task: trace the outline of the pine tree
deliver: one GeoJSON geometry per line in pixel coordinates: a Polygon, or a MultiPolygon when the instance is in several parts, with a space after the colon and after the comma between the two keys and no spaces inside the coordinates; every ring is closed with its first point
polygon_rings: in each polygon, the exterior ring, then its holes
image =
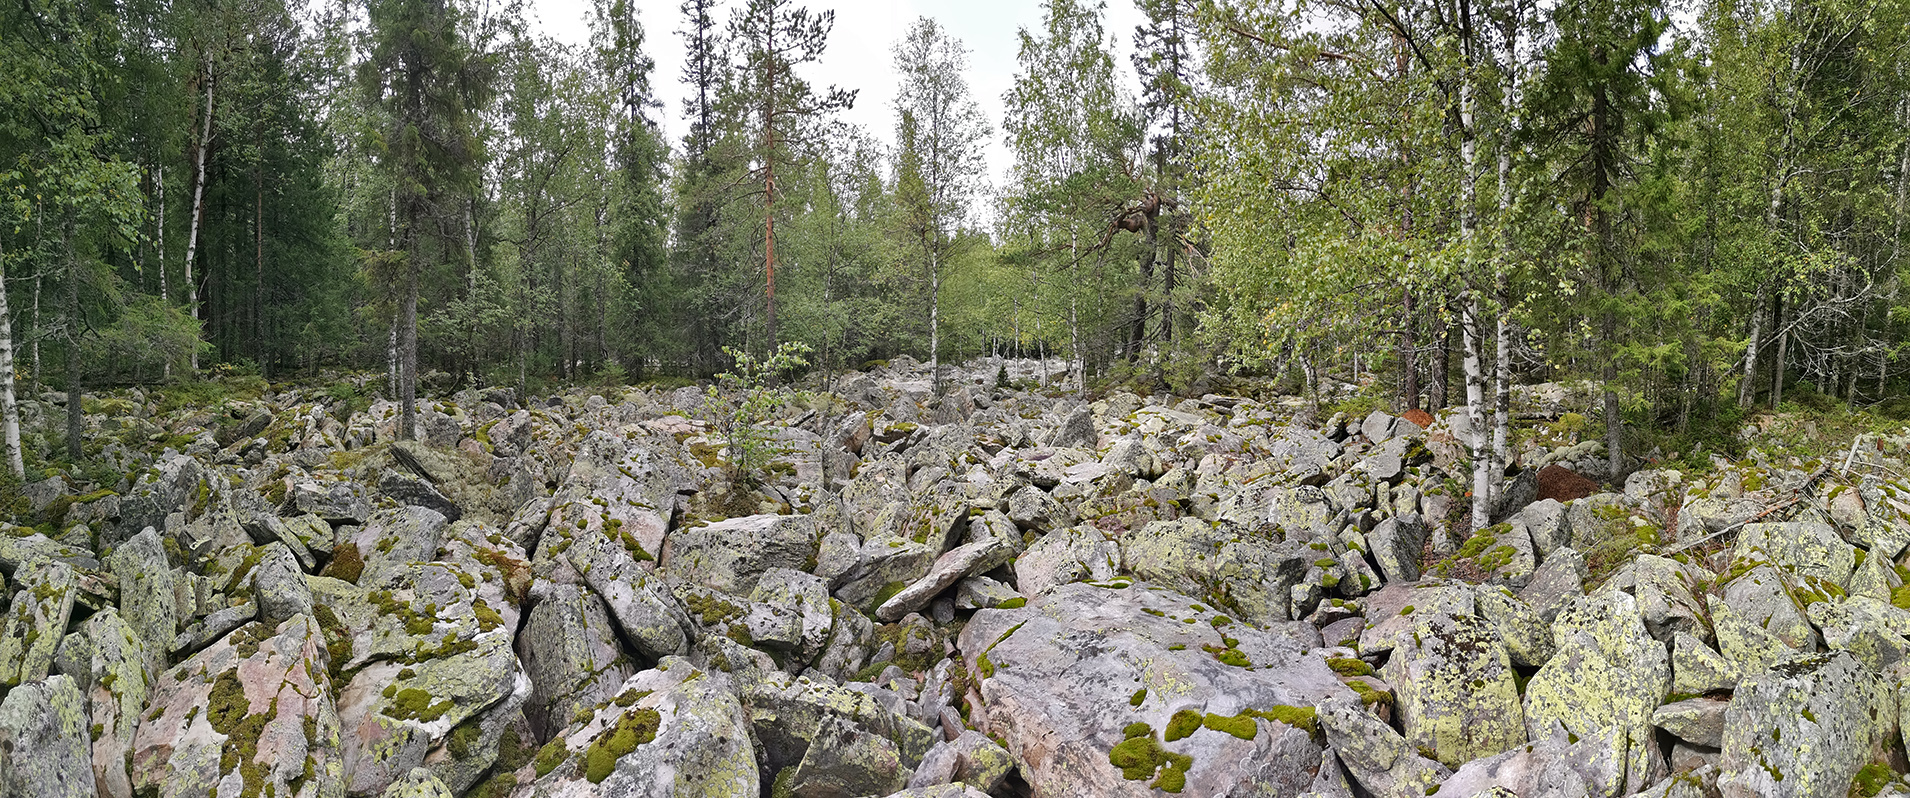
{"type": "Polygon", "coordinates": [[[442,233],[461,208],[479,174],[481,143],[475,135],[476,115],[491,99],[493,74],[491,63],[465,40],[459,26],[464,11],[447,0],[372,0],[370,5],[371,45],[367,59],[359,66],[359,79],[367,96],[381,108],[387,123],[371,142],[375,158],[394,181],[395,246],[389,260],[397,264],[398,395],[401,406],[399,438],[409,440],[417,435],[418,304],[420,279],[426,267],[451,260],[460,243],[442,233]]]}

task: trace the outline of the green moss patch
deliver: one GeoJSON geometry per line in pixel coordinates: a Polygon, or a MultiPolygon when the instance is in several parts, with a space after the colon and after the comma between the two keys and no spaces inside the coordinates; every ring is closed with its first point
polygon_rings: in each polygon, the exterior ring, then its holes
{"type": "Polygon", "coordinates": [[[601,783],[614,771],[617,760],[634,751],[638,746],[653,741],[661,721],[660,714],[655,709],[644,708],[625,713],[614,726],[599,733],[587,747],[585,756],[586,778],[593,784],[601,783]]]}
{"type": "Polygon", "coordinates": [[[1128,738],[1109,751],[1109,760],[1127,780],[1137,781],[1155,777],[1150,786],[1171,793],[1179,793],[1185,788],[1185,775],[1194,763],[1191,756],[1166,751],[1152,734],[1128,738]]]}
{"type": "Polygon", "coordinates": [[[1253,740],[1257,734],[1257,726],[1254,716],[1244,713],[1234,716],[1223,716],[1208,712],[1201,721],[1205,728],[1230,734],[1242,740],[1253,740]]]}
{"type": "Polygon", "coordinates": [[[1174,713],[1166,728],[1164,738],[1166,742],[1174,742],[1190,736],[1202,726],[1202,716],[1200,712],[1188,709],[1183,709],[1174,713]]]}

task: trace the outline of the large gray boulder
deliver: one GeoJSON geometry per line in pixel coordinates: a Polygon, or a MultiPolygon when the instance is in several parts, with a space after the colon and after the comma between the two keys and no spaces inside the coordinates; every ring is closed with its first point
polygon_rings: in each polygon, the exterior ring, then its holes
{"type": "Polygon", "coordinates": [[[42,681],[20,685],[9,691],[0,706],[0,795],[39,798],[93,798],[97,794],[89,749],[86,702],[73,678],[55,675],[42,681]]]}
{"type": "Polygon", "coordinates": [[[1400,640],[1381,673],[1394,688],[1394,707],[1406,740],[1420,751],[1430,751],[1440,763],[1452,768],[1471,760],[1499,753],[1526,743],[1526,729],[1511,660],[1503,641],[1489,623],[1475,616],[1434,613],[1414,613],[1412,633],[1400,640]]]}
{"type": "Polygon", "coordinates": [[[635,671],[620,648],[606,608],[595,595],[574,585],[539,583],[536,601],[516,639],[517,652],[534,688],[524,712],[533,730],[546,738],[563,730],[579,710],[588,709],[614,697],[616,688],[635,671]]]}
{"type": "Polygon", "coordinates": [[[750,739],[748,718],[726,673],[702,670],[682,658],[668,657],[654,669],[635,674],[614,689],[612,698],[588,713],[588,719],[565,730],[538,759],[517,772],[520,794],[579,796],[640,796],[647,798],[757,798],[764,793],[750,739]]]}
{"type": "Polygon", "coordinates": [[[724,520],[699,527],[679,528],[664,541],[660,560],[663,569],[672,576],[736,595],[748,595],[765,570],[778,567],[805,571],[813,567],[819,548],[819,538],[811,520],[804,516],[756,515],[724,520]]]}
{"type": "Polygon", "coordinates": [[[1655,782],[1666,771],[1651,722],[1652,713],[1670,689],[1671,672],[1664,644],[1649,636],[1633,596],[1616,590],[1608,590],[1576,600],[1561,612],[1552,625],[1558,652],[1528,681],[1524,702],[1526,728],[1531,739],[1548,738],[1560,727],[1573,738],[1590,742],[1600,750],[1594,784],[1597,795],[1619,795],[1637,791],[1655,782]]]}
{"type": "Polygon", "coordinates": [[[1894,737],[1894,698],[1888,686],[1845,651],[1825,654],[1802,654],[1775,664],[1767,671],[1749,677],[1738,687],[1725,714],[1718,786],[1724,798],[1768,798],[1779,796],[1802,798],[1840,798],[1849,792],[1855,773],[1894,737]]]}
{"type": "Polygon", "coordinates": [[[298,616],[274,627],[260,622],[244,626],[162,675],[152,692],[153,706],[135,733],[132,759],[134,791],[166,798],[198,798],[237,792],[313,798],[343,794],[344,771],[339,722],[326,669],[328,657],[320,629],[308,618],[298,616]]]}
{"type": "Polygon", "coordinates": [[[1223,621],[1213,609],[1159,586],[1116,582],[1113,586],[1073,583],[1031,598],[1025,608],[978,611],[961,633],[959,645],[980,700],[969,718],[978,730],[998,736],[1022,764],[1022,774],[1038,794],[1057,796],[1138,796],[1155,794],[1150,784],[1181,784],[1189,795],[1292,795],[1310,788],[1323,759],[1309,732],[1315,704],[1335,695],[1353,696],[1318,657],[1304,652],[1318,642],[1281,623],[1272,632],[1223,621]]]}
{"type": "Polygon", "coordinates": [[[59,561],[32,560],[16,571],[14,581],[18,588],[5,614],[4,627],[0,629],[0,684],[15,685],[36,681],[46,677],[73,611],[79,577],[71,566],[59,561]]]}

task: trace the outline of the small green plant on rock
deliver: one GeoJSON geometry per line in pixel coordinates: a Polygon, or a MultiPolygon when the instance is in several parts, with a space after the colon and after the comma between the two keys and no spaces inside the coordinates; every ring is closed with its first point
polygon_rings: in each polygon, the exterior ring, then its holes
{"type": "Polygon", "coordinates": [[[785,342],[766,358],[759,359],[749,353],[726,347],[724,351],[735,361],[734,370],[717,375],[719,384],[708,389],[710,420],[725,441],[731,478],[737,483],[752,486],[760,484],[768,473],[775,458],[785,453],[785,449],[771,438],[765,427],[776,411],[788,403],[802,399],[804,394],[778,381],[778,375],[808,366],[805,356],[813,350],[802,342],[785,342]]]}

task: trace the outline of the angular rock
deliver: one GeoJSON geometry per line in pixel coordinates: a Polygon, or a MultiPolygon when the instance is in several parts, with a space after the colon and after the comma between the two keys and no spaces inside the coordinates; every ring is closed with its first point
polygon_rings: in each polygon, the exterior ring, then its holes
{"type": "Polygon", "coordinates": [[[619,648],[607,611],[596,596],[573,585],[552,585],[545,583],[538,587],[548,591],[534,604],[517,639],[518,655],[533,684],[533,693],[524,713],[539,736],[552,736],[565,728],[580,709],[588,709],[614,697],[614,690],[634,671],[619,648]]]}
{"type": "Polygon", "coordinates": [[[34,560],[24,565],[14,575],[19,587],[6,611],[4,627],[0,632],[0,684],[17,685],[40,680],[47,676],[73,610],[78,580],[75,570],[61,561],[34,560]]]}
{"type": "Polygon", "coordinates": [[[1662,705],[1653,711],[1652,724],[1690,743],[1714,748],[1721,747],[1726,713],[1731,701],[1700,697],[1662,705]]]}
{"type": "Polygon", "coordinates": [[[1640,790],[1657,780],[1665,769],[1653,735],[1651,714],[1669,689],[1672,675],[1664,645],[1649,636],[1632,595],[1609,589],[1594,596],[1578,599],[1561,611],[1553,626],[1557,652],[1528,682],[1525,697],[1525,720],[1531,738],[1549,737],[1556,726],[1596,747],[1595,790],[1607,796],[1640,790]]]}
{"type": "Polygon", "coordinates": [[[324,485],[309,481],[295,481],[289,492],[290,505],[298,512],[315,515],[334,525],[364,525],[371,518],[373,509],[369,496],[362,487],[354,483],[335,483],[324,485]]]}
{"type": "Polygon", "coordinates": [[[1741,670],[1735,662],[1710,648],[1701,640],[1689,634],[1679,633],[1674,638],[1671,657],[1673,676],[1672,692],[1699,695],[1721,690],[1734,690],[1741,678],[1741,670]]]}
{"type": "Polygon", "coordinates": [[[415,768],[403,778],[393,782],[380,794],[380,798],[455,798],[449,787],[442,781],[425,768],[415,768]]]}
{"type": "Polygon", "coordinates": [[[88,740],[86,702],[72,677],[54,676],[41,681],[21,685],[9,691],[0,706],[0,795],[42,798],[93,798],[96,794],[88,740]]]}
{"type": "Polygon", "coordinates": [[[1845,651],[1826,654],[1802,654],[1785,660],[1741,682],[1726,712],[1718,787],[1724,798],[1748,798],[1752,796],[1797,796],[1801,798],[1840,798],[1848,793],[1854,775],[1888,739],[1895,717],[1893,697],[1885,684],[1845,651]]]}
{"type": "Polygon", "coordinates": [[[274,543],[262,549],[262,555],[252,575],[253,587],[259,606],[259,619],[272,624],[300,615],[312,615],[314,611],[314,598],[296,558],[290,549],[282,543],[274,543]]]}
{"type": "Polygon", "coordinates": [[[514,694],[519,676],[509,637],[501,628],[478,636],[465,644],[400,661],[377,661],[360,669],[338,695],[337,710],[344,733],[344,759],[349,777],[348,792],[355,795],[375,795],[416,768],[423,766],[432,748],[445,742],[453,729],[481,715],[486,709],[514,694]]]}
{"type": "Polygon", "coordinates": [[[1848,651],[1870,670],[1877,673],[1890,672],[1906,660],[1906,638],[1910,636],[1910,612],[1867,596],[1855,596],[1843,601],[1816,601],[1806,606],[1806,614],[1822,634],[1826,644],[1832,649],[1848,651]]]}
{"type": "Polygon", "coordinates": [[[1501,639],[1488,623],[1472,615],[1454,616],[1436,613],[1414,613],[1412,633],[1398,642],[1381,673],[1394,687],[1394,708],[1406,741],[1420,751],[1430,751],[1441,764],[1452,767],[1477,758],[1493,755],[1526,743],[1526,731],[1511,660],[1501,639]]]}
{"type": "Polygon", "coordinates": [[[119,612],[122,618],[144,642],[149,667],[156,671],[165,664],[165,657],[177,634],[180,615],[178,604],[178,573],[170,567],[159,533],[148,527],[119,545],[105,560],[120,584],[119,612]]]}
{"type": "Polygon", "coordinates": [[[328,657],[320,631],[309,618],[297,617],[273,627],[263,624],[246,625],[161,676],[152,693],[154,708],[144,719],[134,737],[133,784],[136,793],[179,798],[248,793],[313,798],[344,793],[339,723],[325,671],[328,657]]]}
{"type": "Polygon", "coordinates": [[[1009,561],[1014,556],[1014,550],[999,540],[991,538],[960,546],[940,556],[926,575],[904,588],[878,607],[875,614],[878,620],[893,622],[926,606],[931,599],[954,585],[957,580],[989,571],[1009,561]]]}
{"type": "Polygon", "coordinates": [[[851,736],[866,735],[884,741],[900,762],[917,763],[933,744],[936,736],[927,726],[883,704],[869,693],[856,691],[821,680],[772,672],[757,682],[746,684],[743,693],[757,741],[762,743],[766,766],[773,771],[796,766],[805,759],[819,736],[837,728],[829,725],[833,719],[849,724],[851,736]]]}
{"type": "Polygon", "coordinates": [[[1121,547],[1115,542],[1107,539],[1099,530],[1088,527],[1068,527],[1050,533],[1033,543],[1016,560],[1013,566],[1017,590],[1025,595],[1034,596],[1059,586],[1085,579],[1110,579],[1118,572],[1122,559],[1121,547]]]}
{"type": "Polygon", "coordinates": [[[686,653],[690,642],[686,633],[690,621],[658,578],[645,569],[626,544],[603,535],[585,532],[577,535],[563,555],[605,605],[614,619],[640,655],[651,660],[686,653]]]}
{"type": "Polygon", "coordinates": [[[1230,649],[1217,630],[1214,611],[1158,586],[1142,583],[1116,588],[1077,583],[1031,598],[1023,609],[978,611],[963,629],[959,645],[980,700],[969,720],[982,732],[1000,736],[1037,794],[1064,796],[1137,796],[1153,794],[1148,785],[1163,773],[1180,770],[1187,795],[1220,795],[1249,789],[1272,794],[1297,794],[1313,782],[1321,751],[1307,732],[1265,717],[1282,717],[1305,726],[1306,709],[1331,696],[1342,695],[1358,703],[1319,658],[1304,653],[1311,642],[1238,624],[1219,624],[1236,639],[1230,649]],[[1202,724],[1185,738],[1165,739],[1181,709],[1215,721],[1221,732],[1202,724]],[[1128,724],[1149,723],[1149,733],[1129,743],[1128,724]],[[1165,752],[1192,757],[1187,768],[1174,767],[1165,752]]]}
{"type": "Polygon", "coordinates": [[[1807,577],[1820,579],[1842,588],[1847,584],[1855,565],[1855,551],[1829,524],[1818,522],[1748,523],[1739,531],[1734,553],[1735,560],[1753,560],[1766,559],[1792,576],[1801,580],[1807,577]]]}
{"type": "Polygon", "coordinates": [[[1719,652],[1746,674],[1756,673],[1796,653],[1786,642],[1743,615],[1723,598],[1714,595],[1706,597],[1719,652]]]}
{"type": "Polygon", "coordinates": [[[129,766],[134,737],[147,701],[151,684],[144,643],[110,606],[89,618],[81,631],[67,636],[59,655],[62,671],[78,679],[82,692],[86,694],[93,737],[91,756],[94,780],[102,798],[132,798],[129,766]]]}
{"type": "MultiPolygon", "coordinates": [[[[1275,543],[1255,536],[1240,535],[1224,525],[1217,525],[1198,519],[1185,518],[1174,521],[1156,521],[1121,534],[1118,540],[1123,571],[1187,595],[1201,597],[1215,603],[1224,599],[1229,609],[1245,621],[1265,627],[1295,618],[1289,602],[1293,587],[1303,581],[1310,566],[1324,554],[1296,542],[1275,543]]],[[[1038,545],[1022,555],[1023,562],[1034,552],[1038,545]]],[[[1088,528],[1088,536],[1099,532],[1088,528]]],[[[1018,577],[1022,563],[1017,561],[1018,577]]]]}
{"type": "Polygon", "coordinates": [[[1792,649],[1798,651],[1815,651],[1820,641],[1815,629],[1801,610],[1800,603],[1787,586],[1785,578],[1777,569],[1767,565],[1758,565],[1724,585],[1723,601],[1748,622],[1776,637],[1792,649]]]}
{"type": "Polygon", "coordinates": [[[727,675],[698,668],[680,657],[667,657],[654,669],[639,672],[617,686],[612,700],[554,742],[567,757],[539,778],[535,763],[518,772],[520,784],[537,783],[525,794],[579,796],[654,796],[658,798],[758,798],[764,793],[750,739],[748,718],[727,675]]]}
{"type": "Polygon", "coordinates": [[[1439,762],[1423,757],[1397,732],[1362,707],[1358,699],[1349,697],[1334,697],[1318,704],[1318,720],[1332,749],[1355,781],[1368,794],[1378,798],[1421,798],[1432,793],[1451,773],[1439,762]]]}
{"type": "Polygon", "coordinates": [[[821,653],[833,628],[834,614],[826,583],[819,577],[799,571],[778,568],[766,571],[750,596],[750,610],[744,621],[756,646],[789,656],[799,663],[810,663],[821,653]]]}
{"type": "Polygon", "coordinates": [[[665,540],[660,561],[663,568],[673,576],[736,595],[747,595],[765,570],[778,567],[807,571],[818,554],[818,538],[812,522],[804,516],[756,515],[715,522],[701,527],[679,528],[665,540]]]}
{"type": "Polygon", "coordinates": [[[1015,768],[1015,761],[1009,753],[984,735],[973,730],[963,730],[956,738],[939,742],[925,754],[908,783],[910,789],[953,783],[961,783],[984,792],[993,792],[1015,768]]]}
{"type": "Polygon", "coordinates": [[[1542,563],[1560,548],[1566,546],[1570,538],[1570,531],[1566,519],[1565,508],[1557,499],[1543,498],[1526,505],[1518,513],[1532,538],[1537,555],[1542,563]]]}
{"type": "Polygon", "coordinates": [[[1389,582],[1409,582],[1417,580],[1421,573],[1419,558],[1424,547],[1428,531],[1416,513],[1384,519],[1366,536],[1371,546],[1371,552],[1382,576],[1389,582]]]}
{"type": "Polygon", "coordinates": [[[1555,550],[1546,557],[1527,585],[1518,591],[1518,597],[1532,607],[1542,620],[1549,624],[1568,602],[1584,594],[1584,581],[1589,574],[1583,558],[1575,549],[1564,547],[1555,550]]]}
{"type": "Polygon", "coordinates": [[[1513,663],[1529,667],[1543,666],[1556,651],[1551,628],[1538,614],[1504,588],[1482,588],[1476,592],[1475,601],[1479,614],[1502,642],[1513,663]]]}

